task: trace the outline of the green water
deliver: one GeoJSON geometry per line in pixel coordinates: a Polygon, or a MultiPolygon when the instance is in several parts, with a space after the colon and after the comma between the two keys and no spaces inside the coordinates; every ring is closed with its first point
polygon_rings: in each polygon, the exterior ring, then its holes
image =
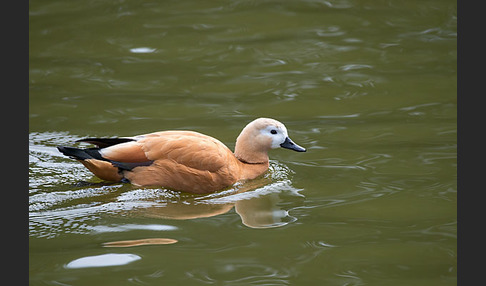
{"type": "Polygon", "coordinates": [[[412,1],[96,1],[51,1],[29,1],[29,280],[31,285],[457,285],[457,55],[457,2],[448,0],[412,1]],[[98,182],[81,164],[61,155],[54,146],[75,145],[74,140],[92,136],[128,136],[169,129],[191,129],[216,137],[232,149],[240,130],[256,117],[273,117],[286,125],[293,140],[308,150],[305,154],[282,149],[270,152],[271,168],[262,178],[207,196],[193,196],[156,188],[142,189],[123,184],[79,186],[80,181],[98,182]],[[169,237],[178,243],[115,248],[103,247],[105,242],[169,237]],[[72,267],[77,261],[101,255],[96,261],[108,266],[85,263],[83,268],[72,267]],[[109,262],[107,254],[123,254],[114,260],[133,259],[120,266],[109,262]]]}

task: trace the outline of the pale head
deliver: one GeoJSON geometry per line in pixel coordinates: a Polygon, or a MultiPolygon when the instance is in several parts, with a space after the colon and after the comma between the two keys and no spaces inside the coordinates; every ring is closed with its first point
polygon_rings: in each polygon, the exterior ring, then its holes
{"type": "Polygon", "coordinates": [[[284,124],[276,120],[268,118],[258,118],[247,125],[240,134],[237,139],[235,149],[235,154],[238,159],[251,163],[259,163],[268,161],[268,150],[281,147],[304,153],[306,149],[297,145],[289,138],[287,130],[284,124]]]}

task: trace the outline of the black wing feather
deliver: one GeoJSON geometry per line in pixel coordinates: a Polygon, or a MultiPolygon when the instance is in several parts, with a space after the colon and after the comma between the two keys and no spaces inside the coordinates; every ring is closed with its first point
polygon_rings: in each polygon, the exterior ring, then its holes
{"type": "Polygon", "coordinates": [[[153,162],[154,161],[138,162],[124,162],[112,161],[110,160],[111,163],[116,167],[117,167],[122,170],[127,170],[129,171],[136,167],[141,166],[148,166],[152,164],[153,162]]]}

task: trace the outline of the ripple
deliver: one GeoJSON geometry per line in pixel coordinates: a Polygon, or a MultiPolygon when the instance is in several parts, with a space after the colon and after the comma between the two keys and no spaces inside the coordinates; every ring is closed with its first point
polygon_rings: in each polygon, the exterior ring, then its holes
{"type": "Polygon", "coordinates": [[[99,196],[103,196],[109,194],[113,187],[103,187],[99,188],[91,188],[72,191],[53,192],[36,194],[29,197],[29,212],[41,211],[45,211],[57,205],[76,200],[84,198],[93,198],[99,196]]]}
{"type": "Polygon", "coordinates": [[[215,261],[212,269],[200,269],[188,271],[186,272],[186,276],[190,279],[198,282],[209,283],[222,282],[234,285],[290,285],[290,281],[289,279],[293,274],[291,270],[285,269],[280,269],[267,265],[263,265],[255,259],[248,258],[246,259],[235,260],[231,259],[215,261]]]}
{"type": "Polygon", "coordinates": [[[361,116],[361,114],[359,113],[354,113],[356,114],[352,114],[334,115],[325,115],[317,116],[317,118],[324,119],[332,119],[349,118],[356,118],[361,116]]]}
{"type": "Polygon", "coordinates": [[[457,221],[453,220],[455,221],[435,225],[427,227],[423,229],[420,229],[411,231],[403,232],[405,233],[415,235],[419,238],[425,238],[423,237],[433,236],[437,237],[457,239],[457,221]]]}
{"type": "Polygon", "coordinates": [[[370,69],[374,68],[373,66],[364,64],[346,64],[348,65],[344,65],[338,68],[343,71],[355,70],[366,69],[370,69]]]}
{"type": "Polygon", "coordinates": [[[324,249],[333,248],[338,246],[327,243],[323,241],[311,241],[306,243],[306,245],[308,245],[314,248],[319,249],[323,248],[324,249]]]}

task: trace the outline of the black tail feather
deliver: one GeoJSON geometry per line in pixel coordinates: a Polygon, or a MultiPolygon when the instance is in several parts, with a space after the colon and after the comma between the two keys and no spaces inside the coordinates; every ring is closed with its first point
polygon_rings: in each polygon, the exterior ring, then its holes
{"type": "Polygon", "coordinates": [[[77,142],[81,142],[90,143],[96,145],[100,148],[103,148],[118,144],[127,142],[134,141],[134,139],[128,138],[84,138],[86,139],[82,139],[75,141],[77,142]]]}
{"type": "Polygon", "coordinates": [[[78,160],[95,159],[101,160],[105,160],[98,151],[100,149],[96,148],[93,148],[83,149],[71,147],[60,146],[56,146],[58,150],[65,155],[78,160]]]}
{"type": "Polygon", "coordinates": [[[60,152],[69,157],[79,160],[94,159],[106,161],[112,163],[113,165],[121,170],[131,170],[136,167],[141,166],[147,166],[151,165],[154,161],[136,162],[123,162],[113,161],[102,157],[99,152],[99,148],[92,148],[82,149],[78,148],[61,146],[57,146],[57,148],[60,152]]]}

